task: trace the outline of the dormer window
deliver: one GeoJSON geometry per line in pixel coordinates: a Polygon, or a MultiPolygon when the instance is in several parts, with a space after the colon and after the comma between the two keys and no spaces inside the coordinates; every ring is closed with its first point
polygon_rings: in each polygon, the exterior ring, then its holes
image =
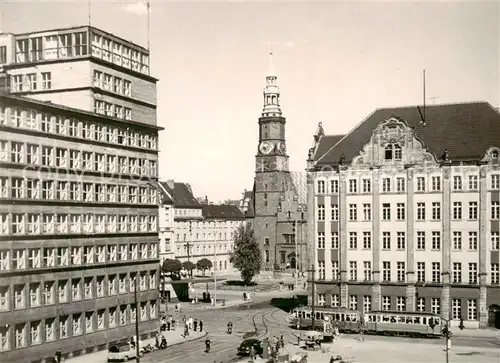
{"type": "Polygon", "coordinates": [[[498,150],[494,150],[491,152],[491,156],[493,160],[498,160],[499,154],[498,150]]]}
{"type": "Polygon", "coordinates": [[[388,144],[385,148],[385,160],[401,160],[402,158],[402,150],[400,145],[396,144],[388,144]]]}

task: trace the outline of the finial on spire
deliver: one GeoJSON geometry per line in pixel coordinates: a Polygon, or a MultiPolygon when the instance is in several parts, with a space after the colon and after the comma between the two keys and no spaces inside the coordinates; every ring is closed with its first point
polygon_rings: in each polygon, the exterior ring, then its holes
{"type": "Polygon", "coordinates": [[[267,75],[271,76],[275,76],[273,66],[273,54],[274,56],[273,49],[273,45],[274,44],[270,43],[269,56],[269,74],[267,75]]]}

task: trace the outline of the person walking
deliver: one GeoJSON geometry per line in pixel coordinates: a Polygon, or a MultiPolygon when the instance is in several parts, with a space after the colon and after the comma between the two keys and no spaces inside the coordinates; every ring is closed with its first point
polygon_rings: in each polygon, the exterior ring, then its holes
{"type": "Polygon", "coordinates": [[[197,331],[198,323],[197,319],[194,319],[193,325],[194,329],[192,329],[196,332],[197,331]]]}
{"type": "Polygon", "coordinates": [[[60,349],[58,349],[55,354],[54,357],[54,359],[55,363],[61,363],[62,361],[62,353],[60,349]]]}
{"type": "Polygon", "coordinates": [[[201,320],[200,319],[199,324],[200,332],[204,331],[203,330],[203,321],[201,320]]]}
{"type": "Polygon", "coordinates": [[[255,360],[256,352],[254,346],[252,345],[250,349],[250,360],[253,362],[255,360]]]}
{"type": "Polygon", "coordinates": [[[230,320],[227,325],[227,334],[232,334],[233,323],[230,320]]]}

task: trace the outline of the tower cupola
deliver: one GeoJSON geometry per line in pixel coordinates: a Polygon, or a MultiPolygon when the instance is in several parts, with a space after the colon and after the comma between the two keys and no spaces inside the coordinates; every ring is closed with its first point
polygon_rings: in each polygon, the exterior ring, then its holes
{"type": "Polygon", "coordinates": [[[282,113],[280,108],[279,99],[280,94],[278,85],[277,84],[277,78],[274,72],[273,65],[273,53],[272,48],[269,53],[270,59],[270,67],[268,75],[266,78],[266,85],[263,92],[264,96],[264,105],[262,113],[262,117],[269,117],[276,116],[281,117],[282,113]]]}

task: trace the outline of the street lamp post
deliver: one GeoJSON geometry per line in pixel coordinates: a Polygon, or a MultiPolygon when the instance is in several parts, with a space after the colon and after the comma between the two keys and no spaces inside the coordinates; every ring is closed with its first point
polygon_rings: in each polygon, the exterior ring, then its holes
{"type": "Polygon", "coordinates": [[[216,306],[217,294],[217,242],[215,242],[214,247],[214,302],[214,306],[216,306]]]}
{"type": "Polygon", "coordinates": [[[140,363],[140,358],[139,337],[139,309],[137,295],[137,277],[139,273],[140,272],[137,272],[135,277],[134,278],[134,299],[136,310],[135,324],[135,328],[136,342],[135,341],[136,347],[136,363],[140,363]]]}

